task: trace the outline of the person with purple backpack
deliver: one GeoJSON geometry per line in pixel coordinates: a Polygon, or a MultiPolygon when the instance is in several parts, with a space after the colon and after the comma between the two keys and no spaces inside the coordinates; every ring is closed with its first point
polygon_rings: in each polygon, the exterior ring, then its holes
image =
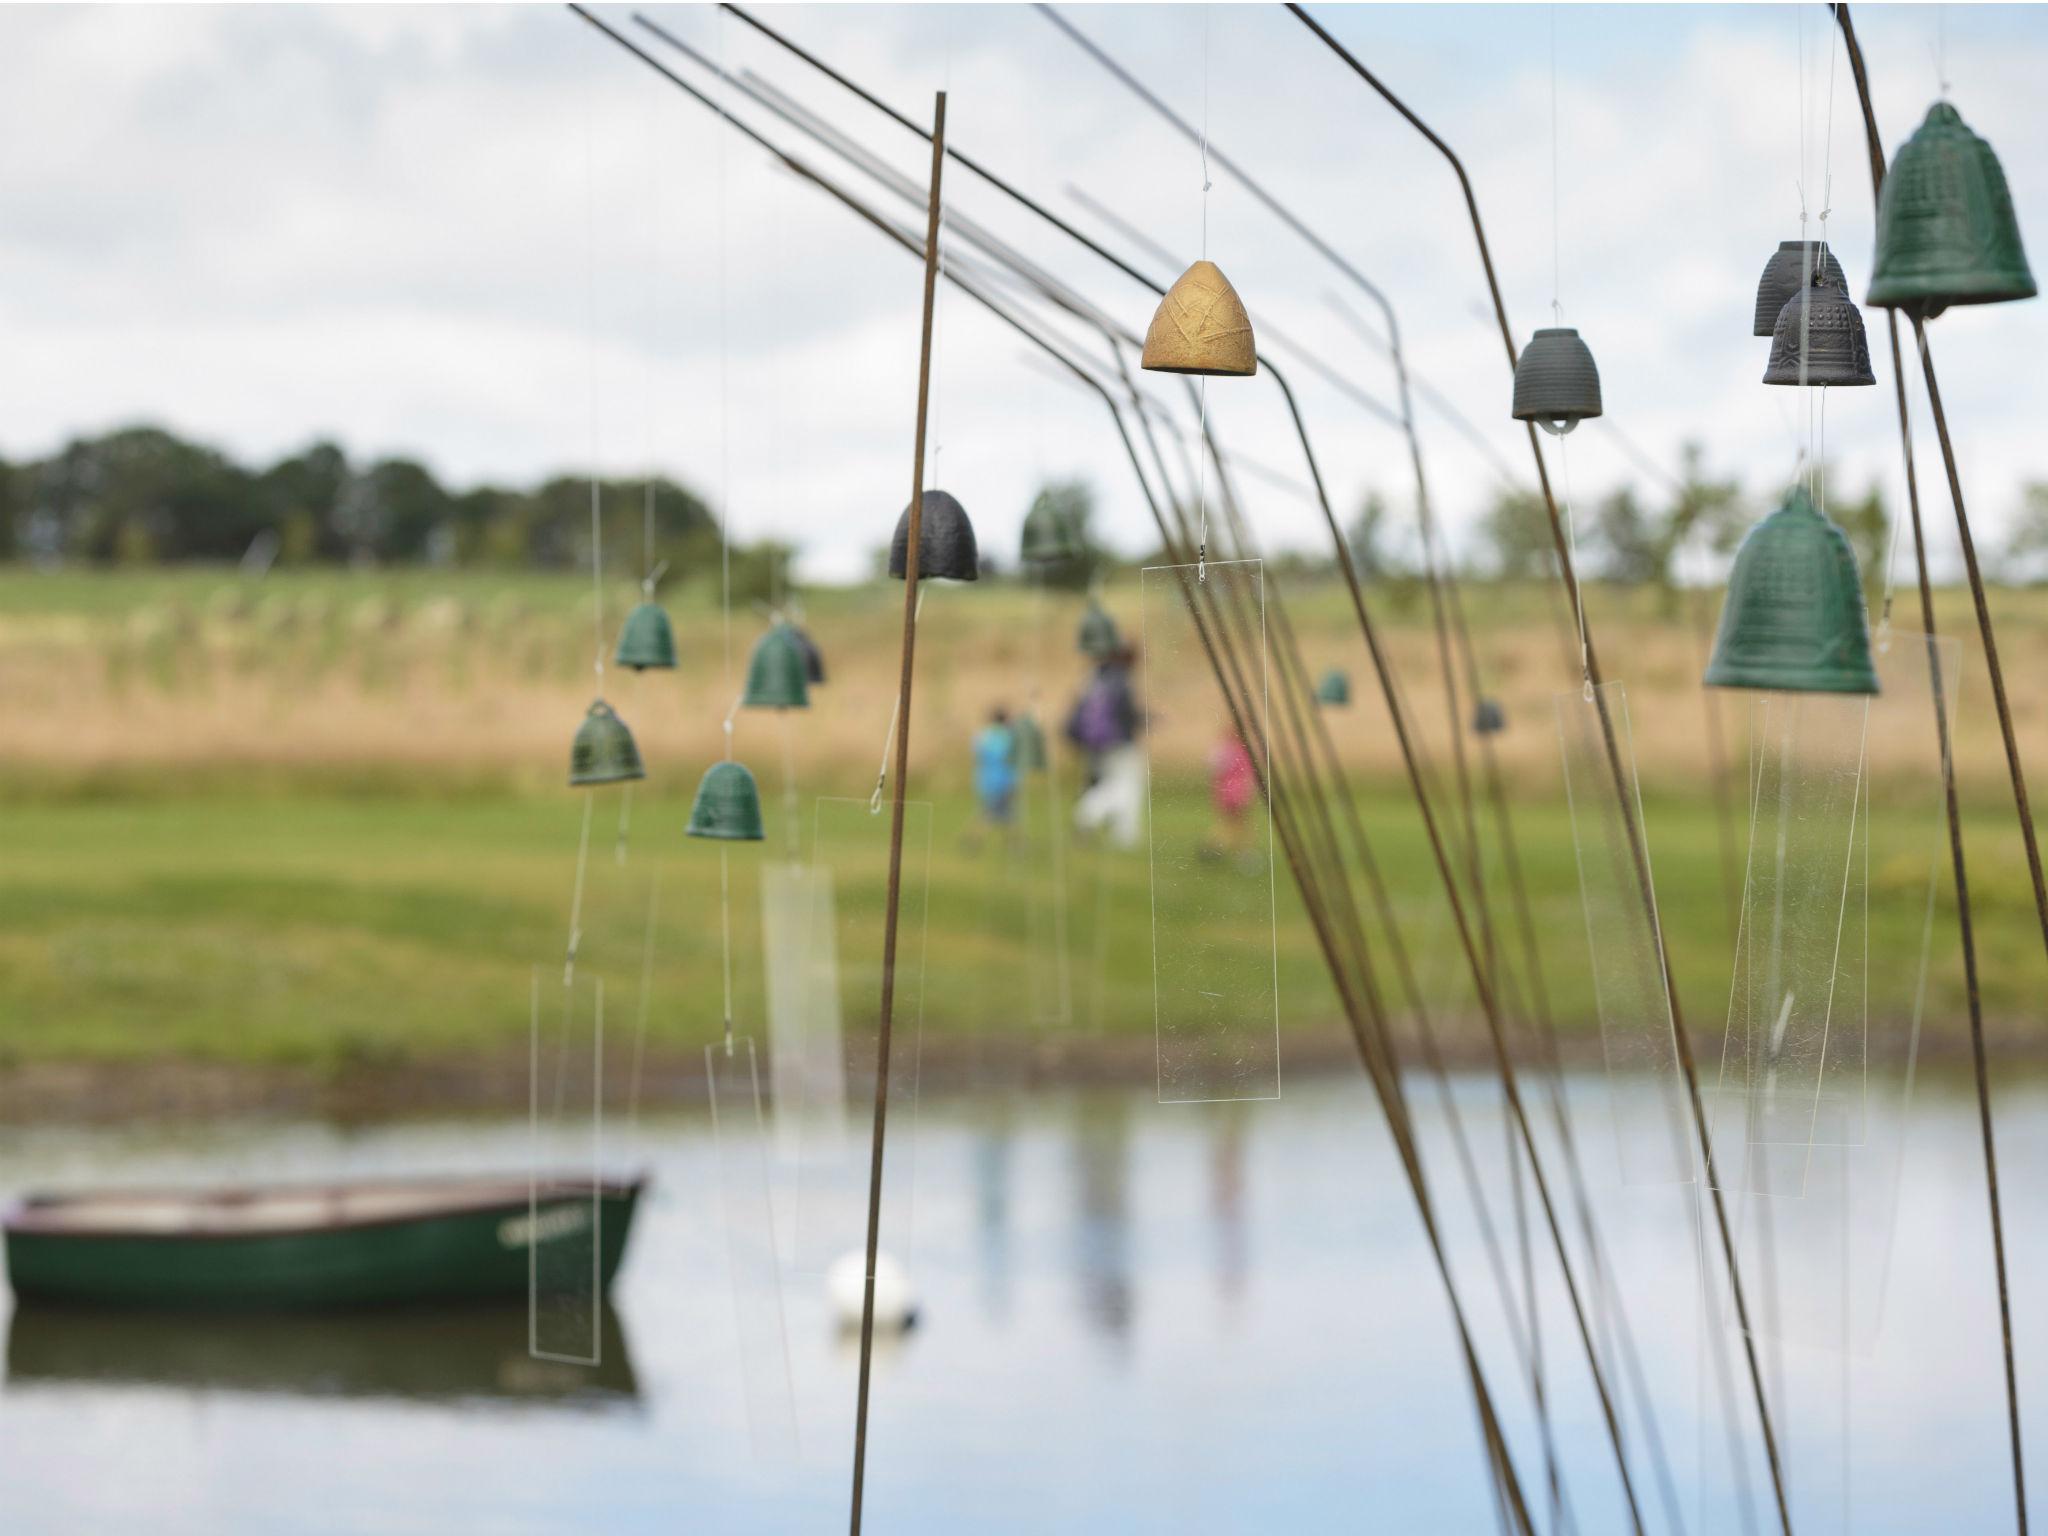
{"type": "Polygon", "coordinates": [[[1119,847],[1134,847],[1141,829],[1145,788],[1145,765],[1136,741],[1143,728],[1143,715],[1132,687],[1131,671],[1136,655],[1126,646],[1119,646],[1101,657],[1095,672],[1070,713],[1065,727],[1068,739],[1084,754],[1089,780],[1075,810],[1076,826],[1084,833],[1102,832],[1119,847]]]}

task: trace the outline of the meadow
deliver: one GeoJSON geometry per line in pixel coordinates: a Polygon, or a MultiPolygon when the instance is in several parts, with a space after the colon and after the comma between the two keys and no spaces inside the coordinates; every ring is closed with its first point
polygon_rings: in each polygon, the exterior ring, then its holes
{"type": "MultiPolygon", "coordinates": [[[[430,572],[187,571],[0,573],[0,1065],[10,1101],[126,1073],[123,1103],[179,1068],[244,1068],[316,1082],[355,1077],[516,1080],[525,1054],[531,977],[562,966],[584,799],[563,784],[567,742],[593,690],[590,587],[571,577],[430,572]]],[[[911,794],[931,804],[923,1029],[935,1064],[962,1041],[1150,1071],[1153,900],[1147,849],[1100,849],[1054,826],[1079,788],[1071,760],[1030,785],[1021,832],[1010,843],[975,836],[967,742],[992,705],[1033,709],[1054,734],[1087,670],[1071,644],[1081,599],[992,583],[933,590],[921,626],[911,794]]],[[[651,766],[646,784],[596,798],[579,964],[644,1003],[649,1059],[680,1070],[723,1026],[720,850],[680,836],[697,776],[714,757],[763,613],[749,609],[725,625],[701,582],[673,596],[683,668],[604,681],[651,766]]],[[[1740,882],[1746,708],[1697,687],[1709,597],[1594,591],[1592,617],[1612,674],[1626,684],[1665,930],[1691,1023],[1711,1040],[1725,1017],[1735,901],[1723,832],[1732,829],[1740,882]],[[1730,808],[1724,825],[1712,781],[1717,731],[1730,808]]],[[[865,800],[874,787],[894,685],[900,587],[810,593],[804,618],[830,669],[808,712],[735,717],[734,750],[761,778],[770,841],[728,850],[734,1012],[743,1027],[763,1010],[762,870],[813,848],[820,796],[865,800]]],[[[1540,588],[1472,587],[1465,596],[1482,662],[1510,723],[1498,742],[1554,1014],[1576,1049],[1597,1056],[1594,999],[1551,697],[1569,684],[1568,648],[1553,598],[1540,588]]],[[[1289,606],[1311,669],[1348,668],[1354,704],[1328,715],[1432,1006],[1467,1050],[1478,1048],[1472,1000],[1423,834],[1339,588],[1297,577],[1289,606]]],[[[2043,962],[1986,688],[1973,655],[1965,663],[1957,740],[1987,1004],[2001,1049],[2039,1049],[2032,1022],[2043,962]]],[[[1220,716],[1198,683],[1154,678],[1155,841],[1183,851],[1208,833],[1198,766],[1220,716]]],[[[1340,1018],[1282,861],[1273,923],[1281,1026],[1311,1059],[1337,1039],[1340,1018]]],[[[1910,1008],[1925,864],[1873,871],[1870,1007],[1910,1008]]],[[[1391,647],[1441,782],[1449,774],[1428,607],[1412,589],[1382,593],[1391,647]]],[[[2048,603],[2032,591],[1995,593],[2025,749],[2042,762],[2048,736],[2038,691],[2048,603]]],[[[1941,855],[1927,1017],[1932,1050],[1960,1043],[1960,980],[1944,846],[1930,825],[1929,855],[1941,855]]],[[[1110,583],[1103,600],[1134,641],[1143,620],[1136,576],[1110,583]]],[[[1961,594],[1940,594],[1948,633],[1970,627],[1961,594]]],[[[634,594],[623,581],[606,594],[613,625],[634,594]]],[[[1872,740],[1874,763],[1909,744],[1872,740]]]]}

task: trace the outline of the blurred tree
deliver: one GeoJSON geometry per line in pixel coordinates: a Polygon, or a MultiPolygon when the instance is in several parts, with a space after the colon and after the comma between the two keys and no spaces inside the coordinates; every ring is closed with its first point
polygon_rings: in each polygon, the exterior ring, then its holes
{"type": "Polygon", "coordinates": [[[1346,543],[1353,564],[1361,580],[1376,581],[1399,573],[1387,502],[1377,490],[1367,490],[1345,531],[1346,543]]]}
{"type": "Polygon", "coordinates": [[[0,561],[14,560],[19,552],[21,524],[25,521],[22,497],[28,478],[20,468],[0,459],[0,561]]]}
{"type": "Polygon", "coordinates": [[[1639,502],[1633,488],[1624,487],[1605,498],[1595,509],[1589,543],[1597,559],[1589,573],[1609,581],[1633,585],[1667,585],[1672,546],[1669,541],[1670,520],[1656,520],[1639,502]]]}
{"type": "Polygon", "coordinates": [[[2048,482],[2034,481],[2023,487],[2020,507],[2004,550],[2003,573],[2007,578],[2039,582],[2048,568],[2048,482]]]}
{"type": "Polygon", "coordinates": [[[257,478],[257,494],[267,502],[281,541],[280,559],[290,563],[343,558],[346,552],[336,518],[336,508],[352,474],[343,450],[332,442],[320,441],[294,455],[281,459],[257,478]]]}
{"type": "Polygon", "coordinates": [[[1482,519],[1480,537],[1490,557],[1485,563],[1491,574],[1506,580],[1542,579],[1553,570],[1553,544],[1545,503],[1538,492],[1517,489],[1499,491],[1482,519]]]}
{"type": "Polygon", "coordinates": [[[1874,604],[1885,585],[1885,564],[1891,528],[1881,488],[1874,483],[1859,500],[1833,500],[1827,509],[1829,515],[1846,533],[1854,550],[1867,600],[1874,604]]]}

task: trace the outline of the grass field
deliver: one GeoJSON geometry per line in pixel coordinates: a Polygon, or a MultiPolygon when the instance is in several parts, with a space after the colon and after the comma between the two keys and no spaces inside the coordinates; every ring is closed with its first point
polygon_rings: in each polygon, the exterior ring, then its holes
{"type": "MultiPolygon", "coordinates": [[[[334,1069],[501,1052],[524,1043],[533,968],[560,976],[583,800],[559,785],[567,741],[590,690],[588,589],[568,578],[285,574],[257,585],[207,573],[0,575],[0,1062],[222,1060],[334,1069]]],[[[1051,1006],[1064,923],[1069,1028],[1141,1036],[1153,1029],[1152,899],[1146,854],[1067,847],[1063,894],[1056,900],[1046,786],[1020,848],[967,850],[966,741],[990,702],[1035,706],[1055,725],[1083,671],[1070,643],[1077,602],[999,587],[936,590],[922,627],[912,792],[933,802],[925,1023],[932,1036],[1014,1030],[1051,1006]]],[[[684,672],[612,679],[611,693],[640,735],[653,775],[632,801],[622,864],[615,791],[596,806],[580,966],[637,1001],[651,881],[660,881],[646,1030],[665,1048],[712,1039],[722,1020],[718,851],[679,834],[729,701],[717,614],[691,596],[677,604],[684,672]]],[[[1695,666],[1700,637],[1644,599],[1597,594],[1595,615],[1614,675],[1627,679],[1666,933],[1692,1021],[1711,1035],[1725,1014],[1732,929],[1695,666]]],[[[735,1012],[743,1023],[762,1014],[761,865],[786,854],[785,773],[807,828],[817,795],[863,797],[872,789],[891,692],[897,588],[815,595],[807,616],[832,670],[811,711],[779,721],[742,714],[735,749],[761,776],[772,840],[731,854],[735,1012]]],[[[1591,976],[1549,698],[1565,667],[1546,598],[1519,589],[1468,598],[1511,725],[1501,743],[1547,976],[1560,1023],[1583,1034],[1593,1027],[1591,976]]],[[[1336,593],[1308,589],[1293,608],[1311,666],[1349,665],[1358,707],[1332,720],[1434,1007],[1469,1021],[1471,1002],[1414,805],[1394,776],[1386,729],[1336,593]]],[[[1967,668],[1959,735],[1987,1007],[2019,1040],[2030,1036],[2044,964],[1979,669],[1967,668]]],[[[1214,732],[1215,711],[1197,685],[1162,679],[1152,702],[1159,715],[1161,847],[1189,848],[1206,830],[1199,785],[1178,778],[1214,732]]],[[[1874,875],[1871,1008],[1906,1007],[1920,934],[1911,868],[1874,875]]],[[[1282,864],[1275,930],[1283,1027],[1328,1027],[1336,1008],[1282,864]]],[[[2031,593],[2004,593],[2017,705],[2028,742],[2043,735],[2038,659],[2048,607],[2031,593]]],[[[1410,602],[1390,620],[1411,706],[1427,728],[1441,712],[1425,610],[1410,602]]],[[[1947,880],[1934,925],[1929,1028],[1953,1035],[1960,991],[1947,880]]],[[[1140,628],[1135,582],[1107,595],[1127,632],[1140,628]]],[[[1745,725],[1731,706],[1721,722],[1739,769],[1745,725]]],[[[736,671],[760,620],[734,618],[736,671]]],[[[1256,973],[1264,934],[1236,934],[1256,973]]]]}

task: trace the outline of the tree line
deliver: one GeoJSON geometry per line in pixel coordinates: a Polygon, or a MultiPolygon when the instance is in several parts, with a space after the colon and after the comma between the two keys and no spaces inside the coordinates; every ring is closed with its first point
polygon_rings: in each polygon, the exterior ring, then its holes
{"type": "MultiPolygon", "coordinates": [[[[590,480],[561,474],[529,489],[486,485],[458,492],[443,485],[423,463],[399,456],[356,463],[337,444],[321,441],[259,469],[243,466],[219,451],[153,426],[134,426],[74,439],[46,459],[0,463],[0,559],[97,564],[242,560],[255,550],[265,563],[504,565],[567,569],[590,561],[590,480]]],[[[658,552],[676,568],[694,568],[717,546],[718,522],[698,496],[670,480],[604,481],[606,560],[634,570],[642,563],[645,511],[651,499],[658,552]]]]}

